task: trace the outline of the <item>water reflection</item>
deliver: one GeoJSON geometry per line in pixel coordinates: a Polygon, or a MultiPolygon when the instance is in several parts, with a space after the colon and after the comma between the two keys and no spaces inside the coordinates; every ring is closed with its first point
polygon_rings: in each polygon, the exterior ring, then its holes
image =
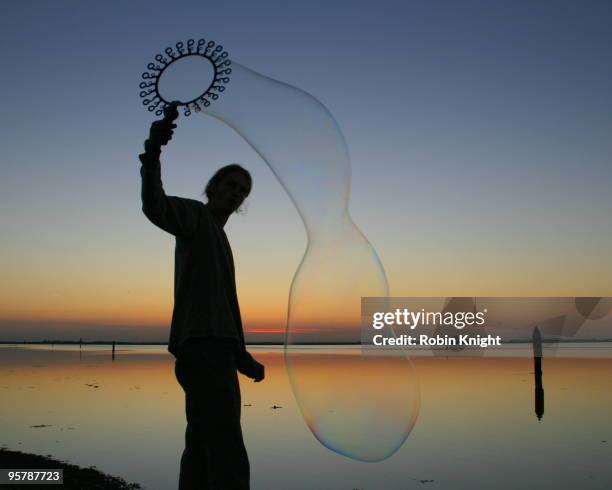
{"type": "MultiPolygon", "coordinates": [[[[321,446],[310,434],[293,397],[284,364],[282,349],[254,349],[267,367],[267,382],[257,385],[242,377],[244,432],[253,470],[253,490],[295,490],[365,488],[385,490],[423,489],[422,480],[434,480],[435,489],[457,490],[479,488],[513,489],[537,487],[548,488],[553,474],[556,489],[609,489],[612,430],[609,421],[612,410],[612,390],[601,390],[612,380],[612,362],[609,358],[547,358],[547,422],[539,424],[533,414],[532,358],[453,358],[415,357],[413,363],[421,381],[421,408],[419,418],[406,443],[390,458],[380,463],[361,463],[338,455],[321,446]]],[[[82,346],[80,361],[78,345],[69,348],[56,344],[53,350],[48,347],[0,347],[0,429],[2,436],[0,443],[12,449],[47,454],[85,466],[95,465],[101,470],[142,484],[150,490],[176,488],[184,427],[183,395],[174,377],[172,357],[161,347],[129,348],[117,345],[114,363],[111,346],[82,346]]],[[[397,389],[393,378],[372,377],[368,382],[380,391],[397,389]]],[[[346,362],[339,350],[323,349],[318,354],[340,359],[334,365],[339,371],[346,362]]],[[[315,362],[309,376],[319,379],[315,362]]]]}

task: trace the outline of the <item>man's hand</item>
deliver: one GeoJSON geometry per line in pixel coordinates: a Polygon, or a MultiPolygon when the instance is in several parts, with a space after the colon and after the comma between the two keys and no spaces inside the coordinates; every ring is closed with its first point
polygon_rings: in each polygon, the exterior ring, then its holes
{"type": "Polygon", "coordinates": [[[253,371],[254,375],[253,378],[255,382],[259,382],[263,380],[265,377],[265,369],[264,365],[253,359],[254,367],[253,365],[254,369],[253,371]]]}
{"type": "Polygon", "coordinates": [[[253,358],[246,350],[241,352],[238,356],[237,361],[237,368],[240,373],[252,379],[256,382],[262,381],[265,377],[265,367],[260,363],[253,358]]]}
{"type": "Polygon", "coordinates": [[[153,121],[150,129],[149,138],[145,143],[145,150],[147,149],[147,145],[154,147],[160,147],[167,144],[172,139],[173,131],[177,126],[170,121],[165,119],[153,121]]]}
{"type": "Polygon", "coordinates": [[[177,126],[173,122],[178,117],[177,102],[173,102],[164,108],[164,118],[153,122],[150,129],[149,137],[144,143],[145,153],[138,156],[143,164],[159,160],[161,152],[161,146],[166,145],[172,139],[173,131],[177,126]]]}

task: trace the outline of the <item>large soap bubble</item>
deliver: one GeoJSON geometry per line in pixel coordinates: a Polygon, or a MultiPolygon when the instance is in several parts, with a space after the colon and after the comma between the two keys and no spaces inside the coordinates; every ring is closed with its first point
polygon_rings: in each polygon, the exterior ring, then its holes
{"type": "Polygon", "coordinates": [[[150,74],[143,74],[143,96],[157,95],[156,99],[148,99],[149,109],[159,112],[170,99],[186,103],[186,116],[196,111],[219,119],[241,135],[269,166],[295,205],[306,228],[308,245],[291,285],[285,341],[285,360],[294,394],[307,424],[317,439],[328,448],[358,460],[379,461],[391,455],[403,444],[416,420],[419,407],[418,383],[410,360],[403,356],[362,355],[359,346],[319,349],[305,348],[304,343],[330,344],[343,343],[359,344],[361,336],[361,297],[388,296],[388,285],[382,265],[374,249],[352,220],[348,210],[351,168],[346,142],[338,125],[324,105],[310,94],[298,88],[265,76],[228,59],[221,46],[201,40],[169,48],[155,59],[160,63],[149,65],[150,74]],[[177,98],[175,93],[158,94],[159,80],[174,63],[191,56],[203,58],[212,64],[214,75],[201,79],[201,88],[191,97],[177,98]],[[146,92],[147,83],[156,90],[146,92]]]}

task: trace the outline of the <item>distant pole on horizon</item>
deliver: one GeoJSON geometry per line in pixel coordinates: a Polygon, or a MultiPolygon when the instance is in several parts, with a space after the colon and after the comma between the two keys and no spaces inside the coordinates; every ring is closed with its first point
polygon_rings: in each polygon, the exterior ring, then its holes
{"type": "Polygon", "coordinates": [[[116,342],[114,340],[112,343],[112,361],[116,360],[115,359],[115,346],[116,342]]]}
{"type": "Polygon", "coordinates": [[[539,422],[541,420],[544,413],[544,392],[542,380],[542,341],[541,334],[537,325],[534,329],[532,337],[534,357],[534,370],[535,392],[535,412],[539,422]]]}

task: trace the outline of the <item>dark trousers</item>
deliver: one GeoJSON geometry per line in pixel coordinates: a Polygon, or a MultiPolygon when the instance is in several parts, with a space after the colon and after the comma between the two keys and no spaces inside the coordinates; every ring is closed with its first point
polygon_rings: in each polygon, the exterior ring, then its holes
{"type": "Polygon", "coordinates": [[[247,452],[244,445],[240,421],[241,407],[241,398],[236,366],[237,342],[227,339],[208,338],[208,339],[190,339],[181,346],[175,364],[175,376],[185,392],[187,426],[185,436],[185,446],[180,465],[179,490],[249,490],[250,470],[247,452]]]}

